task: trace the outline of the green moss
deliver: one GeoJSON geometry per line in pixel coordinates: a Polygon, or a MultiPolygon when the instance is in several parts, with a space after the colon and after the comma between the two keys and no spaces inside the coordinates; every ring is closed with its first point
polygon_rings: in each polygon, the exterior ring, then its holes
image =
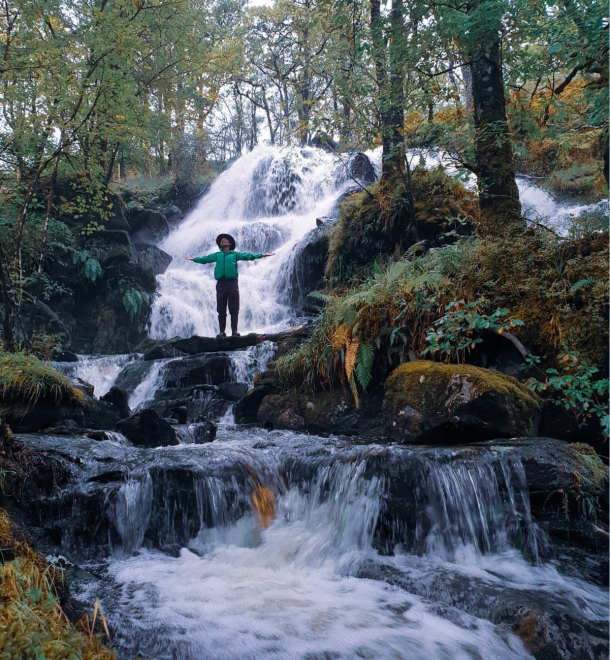
{"type": "Polygon", "coordinates": [[[413,172],[411,177],[415,222],[412,221],[405,182],[401,180],[386,182],[380,181],[368,187],[366,192],[352,194],[340,207],[341,216],[331,232],[326,275],[339,281],[345,281],[366,271],[366,266],[404,252],[415,243],[426,240],[430,246],[439,245],[456,239],[447,236],[447,232],[469,233],[468,223],[455,225],[455,219],[459,217],[463,221],[474,222],[478,216],[475,197],[460,183],[448,175],[441,166],[430,171],[418,166],[413,172]]]}
{"type": "Polygon", "coordinates": [[[0,399],[10,402],[33,403],[41,399],[57,402],[82,402],[84,397],[83,393],[72,386],[67,377],[46,364],[36,357],[21,352],[15,353],[2,353],[0,355],[0,399]]]}
{"type": "Polygon", "coordinates": [[[532,408],[539,409],[540,405],[536,396],[516,379],[498,372],[467,365],[451,365],[427,361],[415,361],[401,364],[391,373],[386,382],[386,399],[391,408],[397,409],[409,406],[427,416],[445,408],[452,393],[464,388],[464,394],[469,400],[488,393],[497,393],[507,397],[514,412],[525,414],[531,412],[532,408]]]}

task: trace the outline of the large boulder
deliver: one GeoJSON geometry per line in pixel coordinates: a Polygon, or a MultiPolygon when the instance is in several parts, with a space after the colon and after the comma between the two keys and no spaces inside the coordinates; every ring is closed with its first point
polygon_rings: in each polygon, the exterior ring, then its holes
{"type": "Polygon", "coordinates": [[[138,264],[143,268],[152,272],[156,275],[164,274],[173,259],[170,255],[154,245],[139,242],[133,244],[133,246],[138,264]]]}
{"type": "Polygon", "coordinates": [[[172,341],[171,345],[179,351],[192,355],[203,353],[233,350],[244,348],[256,345],[259,341],[259,336],[255,332],[238,337],[229,336],[224,338],[212,337],[203,337],[195,335],[189,338],[182,338],[172,341]]]}
{"type": "Polygon", "coordinates": [[[285,429],[315,433],[347,435],[372,436],[378,437],[381,432],[381,396],[379,392],[373,392],[362,398],[359,409],[355,405],[351,393],[333,389],[315,392],[293,389],[285,393],[268,395],[264,397],[257,412],[257,421],[268,427],[276,429],[285,429]]]}
{"type": "Polygon", "coordinates": [[[154,410],[146,408],[128,418],[119,421],[117,425],[117,430],[130,440],[133,445],[143,447],[157,447],[180,444],[175,429],[154,410]]]}
{"type": "Polygon", "coordinates": [[[231,357],[225,353],[212,353],[186,357],[173,360],[168,363],[165,378],[166,387],[190,387],[203,384],[219,385],[231,380],[231,357]]]}
{"type": "Polygon", "coordinates": [[[377,178],[374,167],[369,158],[363,153],[359,151],[351,160],[349,168],[350,176],[357,180],[362,184],[366,185],[375,182],[377,178]]]}
{"type": "Polygon", "coordinates": [[[65,427],[67,421],[74,422],[74,429],[81,428],[104,430],[114,430],[124,410],[112,402],[100,400],[85,393],[82,401],[62,402],[43,400],[28,404],[20,402],[4,402],[0,400],[0,417],[4,418],[14,432],[23,433],[34,432],[56,426],[65,427]]]}
{"type": "Polygon", "coordinates": [[[540,405],[536,396],[516,379],[498,372],[467,365],[449,365],[426,361],[415,361],[401,365],[391,373],[386,382],[386,388],[383,405],[384,430],[393,438],[408,443],[450,444],[482,441],[494,438],[531,437],[537,435],[540,413],[540,405]]]}
{"type": "Polygon", "coordinates": [[[145,243],[154,244],[158,243],[163,239],[168,236],[170,230],[167,219],[164,214],[157,210],[145,209],[139,210],[132,210],[129,219],[130,224],[134,241],[145,243]]]}

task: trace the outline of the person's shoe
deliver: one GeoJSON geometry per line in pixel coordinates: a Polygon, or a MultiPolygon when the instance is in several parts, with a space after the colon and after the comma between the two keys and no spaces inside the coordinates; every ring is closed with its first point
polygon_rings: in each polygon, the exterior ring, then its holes
{"type": "Polygon", "coordinates": [[[241,336],[240,333],[236,332],[232,332],[232,337],[239,337],[241,336]]]}
{"type": "Polygon", "coordinates": [[[222,333],[217,334],[217,338],[226,338],[227,336],[225,332],[220,332],[222,333]]]}

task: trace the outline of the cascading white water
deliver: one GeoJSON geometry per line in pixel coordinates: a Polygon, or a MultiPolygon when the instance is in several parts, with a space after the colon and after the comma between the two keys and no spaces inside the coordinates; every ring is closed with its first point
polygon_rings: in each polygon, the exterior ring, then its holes
{"type": "Polygon", "coordinates": [[[94,396],[100,397],[107,393],[114,384],[121,370],[128,364],[138,359],[136,354],[123,354],[121,355],[78,355],[78,362],[52,362],[51,366],[65,374],[71,379],[80,379],[94,386],[94,396]]]}
{"type": "Polygon", "coordinates": [[[167,272],[159,277],[159,296],[153,308],[150,335],[155,338],[194,335],[213,336],[218,332],[213,272],[214,266],[193,264],[185,259],[190,255],[199,256],[218,251],[214,240],[219,233],[229,233],[236,239],[236,251],[259,253],[275,252],[275,256],[253,262],[240,262],[240,331],[274,331],[288,325],[290,317],[289,308],[291,265],[294,247],[307,232],[316,227],[316,217],[329,216],[341,194],[354,184],[346,175],[345,168],[335,157],[321,150],[309,149],[280,149],[272,147],[258,147],[242,157],[216,179],[209,192],[184,222],[159,246],[175,259],[167,272]]]}
{"type": "MultiPolygon", "coordinates": [[[[324,452],[302,457],[296,465],[283,450],[292,447],[295,434],[274,432],[266,450],[243,432],[236,441],[219,442],[209,461],[223,457],[244,466],[246,480],[208,475],[195,479],[196,506],[201,530],[177,558],[147,549],[128,559],[113,560],[108,570],[121,589],[105,605],[122,658],[138,654],[162,660],[171,658],[229,660],[291,660],[371,658],[377,660],[429,660],[532,659],[520,640],[483,619],[460,609],[442,607],[426,592],[444,594],[457,587],[496,594],[504,588],[514,596],[530,592],[538,604],[560,599],[565,612],[577,611],[588,621],[605,618],[606,591],[561,575],[549,564],[531,565],[511,546],[510,525],[518,517],[530,527],[529,500],[520,462],[495,457],[495,472],[491,462],[465,460],[441,465],[440,475],[433,471],[416,478],[411,490],[418,527],[428,530],[422,553],[404,545],[394,556],[382,557],[374,548],[374,534],[389,487],[389,479],[371,473],[371,462],[382,447],[345,450],[329,442],[324,452]],[[256,493],[274,493],[274,518],[265,529],[256,493]]],[[[144,479],[122,488],[119,499],[133,503],[123,509],[122,538],[141,538],[141,523],[128,516],[139,508],[146,519],[151,496],[144,479]]],[[[178,518],[186,512],[171,511],[178,518]]]]}

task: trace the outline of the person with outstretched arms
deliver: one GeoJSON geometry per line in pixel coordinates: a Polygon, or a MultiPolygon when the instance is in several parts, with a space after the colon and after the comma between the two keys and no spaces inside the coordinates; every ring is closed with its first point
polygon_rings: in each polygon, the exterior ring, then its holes
{"type": "Polygon", "coordinates": [[[188,256],[187,259],[199,264],[215,263],[214,276],[216,280],[217,306],[219,325],[219,332],[218,337],[222,338],[226,337],[227,305],[231,318],[231,333],[233,337],[241,336],[237,331],[238,324],[239,306],[238,269],[237,263],[240,259],[248,261],[273,256],[273,253],[258,254],[235,252],[235,239],[227,234],[221,234],[215,239],[220,251],[201,257],[188,256]]]}

